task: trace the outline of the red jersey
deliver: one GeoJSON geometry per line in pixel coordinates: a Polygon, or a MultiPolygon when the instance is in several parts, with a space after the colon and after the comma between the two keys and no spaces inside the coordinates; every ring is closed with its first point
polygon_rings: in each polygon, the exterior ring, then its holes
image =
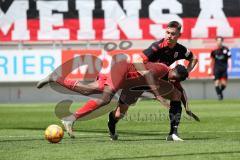
{"type": "MultiPolygon", "coordinates": [[[[99,84],[99,88],[101,91],[104,87],[104,85],[106,85],[110,86],[113,90],[117,91],[118,89],[122,89],[122,88],[138,86],[143,85],[147,85],[147,83],[144,77],[140,74],[137,71],[133,64],[125,61],[122,61],[117,63],[111,68],[111,72],[107,75],[106,76],[100,75],[98,80],[99,84]]],[[[160,63],[156,63],[148,62],[144,64],[146,69],[147,70],[151,72],[154,78],[159,79],[160,79],[167,75],[169,71],[169,67],[164,64],[160,63]]]]}

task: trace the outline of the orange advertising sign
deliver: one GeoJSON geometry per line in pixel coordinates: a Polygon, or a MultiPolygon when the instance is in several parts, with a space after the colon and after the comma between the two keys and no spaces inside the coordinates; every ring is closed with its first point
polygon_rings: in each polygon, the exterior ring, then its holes
{"type": "MultiPolygon", "coordinates": [[[[135,57],[136,59],[143,50],[137,49],[132,49],[130,50],[116,50],[107,52],[104,50],[64,50],[62,53],[62,74],[67,77],[77,79],[92,80],[96,78],[99,73],[103,74],[107,74],[110,70],[112,65],[117,62],[123,60],[128,60],[130,63],[135,57]]],[[[210,78],[207,72],[210,66],[211,59],[210,57],[211,49],[193,49],[192,51],[198,59],[198,63],[190,74],[190,78],[210,78]]],[[[185,60],[181,60],[176,63],[187,65],[189,63],[185,60]]],[[[173,64],[171,67],[175,66],[173,64]]]]}

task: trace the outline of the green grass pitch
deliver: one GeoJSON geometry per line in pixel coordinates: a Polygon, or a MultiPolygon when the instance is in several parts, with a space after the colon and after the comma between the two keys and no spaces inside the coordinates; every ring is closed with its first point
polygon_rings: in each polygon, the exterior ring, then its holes
{"type": "MultiPolygon", "coordinates": [[[[59,119],[57,119],[54,113],[55,104],[0,104],[0,160],[46,160],[61,159],[74,160],[85,159],[108,160],[114,159],[125,160],[131,160],[140,159],[144,160],[161,159],[169,159],[184,160],[188,159],[201,160],[205,159],[222,160],[240,160],[240,100],[225,100],[220,102],[215,100],[209,101],[190,101],[190,106],[193,112],[197,114],[201,119],[200,123],[189,119],[185,113],[183,114],[179,132],[181,137],[186,141],[182,142],[166,142],[165,138],[168,132],[169,126],[167,110],[160,106],[158,102],[150,101],[142,101],[130,109],[128,114],[118,125],[119,141],[110,141],[108,136],[106,124],[107,120],[107,114],[101,117],[90,121],[80,121],[75,124],[76,139],[71,139],[65,134],[64,139],[58,144],[51,144],[44,140],[44,131],[47,126],[51,124],[56,124],[61,125],[59,119]]],[[[76,110],[77,103],[71,108],[76,110]]]]}

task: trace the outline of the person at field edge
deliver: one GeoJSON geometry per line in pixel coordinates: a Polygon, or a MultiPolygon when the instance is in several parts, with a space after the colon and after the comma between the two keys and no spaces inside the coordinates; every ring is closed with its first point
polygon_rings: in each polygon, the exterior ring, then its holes
{"type": "Polygon", "coordinates": [[[212,74],[213,72],[214,78],[214,82],[216,93],[218,97],[219,100],[223,100],[223,92],[227,85],[228,73],[227,74],[228,65],[228,61],[231,56],[231,54],[228,47],[224,46],[223,44],[224,38],[219,36],[215,38],[217,39],[216,40],[217,48],[212,51],[211,54],[211,68],[209,68],[209,74],[212,74]]]}
{"type": "MultiPolygon", "coordinates": [[[[142,64],[149,62],[156,62],[163,63],[169,66],[178,60],[183,59],[189,61],[187,68],[188,72],[191,72],[194,67],[198,61],[191,51],[182,45],[177,42],[181,34],[181,29],[182,27],[180,23],[176,21],[169,22],[165,31],[165,38],[162,39],[151,44],[147,49],[143,50],[143,54],[139,58],[134,61],[136,67],[140,72],[145,69],[138,67],[142,64]]],[[[175,141],[182,140],[178,134],[178,127],[180,122],[182,110],[180,99],[179,101],[171,101],[170,104],[171,107],[169,111],[170,126],[170,130],[166,140],[171,141],[175,141]]],[[[108,124],[109,134],[112,140],[117,140],[116,123],[122,118],[123,118],[128,109],[130,105],[123,102],[122,99],[128,96],[126,96],[123,91],[120,96],[117,108],[113,111],[109,113],[109,117],[108,124]]],[[[180,83],[174,83],[175,88],[182,92],[182,99],[186,99],[186,94],[180,83]]],[[[182,102],[184,101],[186,100],[182,100],[182,102]]]]}

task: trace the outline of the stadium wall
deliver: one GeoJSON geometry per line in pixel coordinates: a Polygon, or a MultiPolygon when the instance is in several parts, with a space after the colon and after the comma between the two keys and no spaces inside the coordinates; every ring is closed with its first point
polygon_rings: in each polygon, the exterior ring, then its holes
{"type": "MultiPolygon", "coordinates": [[[[0,103],[43,103],[52,102],[57,103],[63,100],[69,99],[78,102],[85,100],[88,98],[83,96],[72,93],[64,94],[57,91],[48,86],[47,86],[40,90],[36,88],[36,82],[30,82],[26,83],[0,83],[0,103]]],[[[189,80],[183,83],[183,85],[186,90],[189,99],[217,99],[215,92],[215,87],[214,89],[213,81],[208,79],[205,79],[201,80],[189,80]]],[[[239,90],[240,92],[240,84],[239,86],[240,80],[238,79],[230,79],[229,82],[228,86],[224,92],[224,97],[227,99],[239,99],[240,97],[239,90]]]]}

